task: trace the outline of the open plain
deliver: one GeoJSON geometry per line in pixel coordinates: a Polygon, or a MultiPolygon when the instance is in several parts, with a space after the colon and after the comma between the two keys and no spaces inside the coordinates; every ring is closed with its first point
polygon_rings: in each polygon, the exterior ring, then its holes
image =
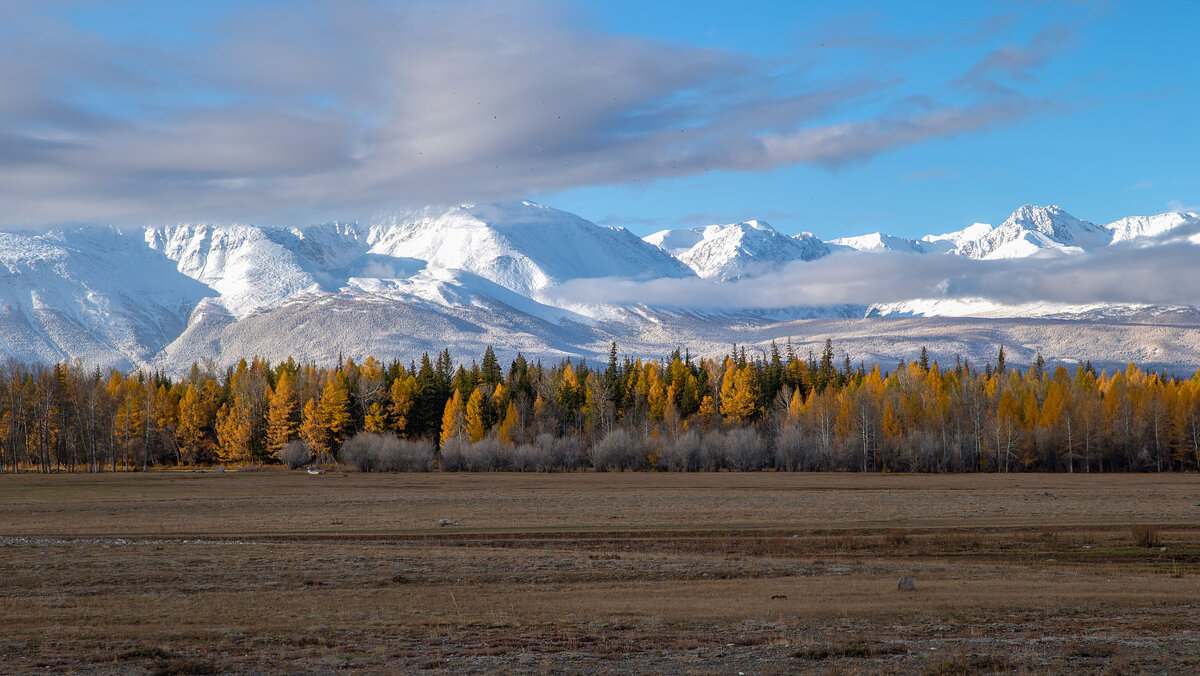
{"type": "Polygon", "coordinates": [[[1200,478],[1194,475],[898,475],[754,473],[668,474],[308,474],[263,472],[0,476],[0,673],[580,673],[1193,673],[1200,669],[1200,478]],[[900,577],[913,578],[915,591],[898,590],[900,577]]]}

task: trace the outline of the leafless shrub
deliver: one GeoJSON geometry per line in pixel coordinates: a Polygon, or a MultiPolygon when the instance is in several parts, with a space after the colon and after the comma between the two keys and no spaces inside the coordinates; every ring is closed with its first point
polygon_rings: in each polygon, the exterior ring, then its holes
{"type": "Polygon", "coordinates": [[[311,457],[311,451],[303,441],[295,440],[285,445],[279,452],[279,459],[293,469],[299,467],[309,464],[311,457]]]}
{"type": "Polygon", "coordinates": [[[378,471],[385,472],[414,471],[428,471],[433,459],[433,447],[427,440],[402,440],[391,434],[360,433],[343,444],[340,455],[343,463],[356,470],[366,472],[378,471]]]}
{"type": "Polygon", "coordinates": [[[592,464],[595,469],[602,471],[636,469],[641,466],[645,457],[645,444],[639,438],[622,428],[616,428],[594,446],[592,453],[592,464]]]}
{"type": "Polygon", "coordinates": [[[470,445],[470,441],[460,438],[455,438],[451,439],[443,439],[440,450],[441,462],[441,469],[445,471],[465,471],[467,468],[467,461],[468,449],[470,445]]]}
{"type": "Polygon", "coordinates": [[[1160,527],[1152,524],[1131,524],[1131,537],[1138,547],[1145,548],[1151,548],[1160,547],[1162,544],[1160,527]]]}
{"type": "Polygon", "coordinates": [[[509,465],[511,470],[521,472],[548,471],[553,468],[546,464],[546,457],[542,450],[532,444],[521,444],[512,448],[509,465]]]}
{"type": "Polygon", "coordinates": [[[504,445],[494,439],[486,438],[474,443],[466,439],[457,438],[445,441],[442,446],[442,469],[449,471],[501,471],[508,468],[512,447],[504,445]]]}
{"type": "Polygon", "coordinates": [[[467,470],[472,471],[501,471],[508,469],[511,448],[502,444],[494,438],[484,438],[470,445],[467,451],[467,470]]]}
{"type": "Polygon", "coordinates": [[[753,471],[762,469],[766,466],[768,459],[767,449],[754,430],[746,428],[735,428],[725,433],[725,453],[727,465],[730,469],[741,471],[753,471]]]}
{"type": "Polygon", "coordinates": [[[774,440],[773,451],[774,466],[779,470],[796,471],[802,469],[804,453],[803,448],[804,440],[801,427],[796,424],[785,424],[778,425],[774,440]]]}
{"type": "Polygon", "coordinates": [[[548,470],[569,470],[576,469],[584,465],[584,458],[583,447],[580,440],[576,438],[563,437],[546,433],[536,436],[533,445],[541,452],[543,469],[548,470]]]}
{"type": "Polygon", "coordinates": [[[699,469],[701,460],[700,456],[701,450],[700,437],[693,431],[689,431],[663,443],[658,463],[660,469],[673,472],[692,471],[699,469]]]}
{"type": "Polygon", "coordinates": [[[711,471],[723,469],[725,465],[725,436],[718,430],[710,430],[700,439],[699,464],[699,469],[711,471]]]}

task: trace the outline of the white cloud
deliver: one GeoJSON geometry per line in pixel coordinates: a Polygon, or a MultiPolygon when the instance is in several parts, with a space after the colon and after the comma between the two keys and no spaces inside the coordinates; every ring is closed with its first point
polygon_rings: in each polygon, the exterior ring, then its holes
{"type": "MultiPolygon", "coordinates": [[[[975,101],[937,102],[927,96],[919,110],[899,99],[882,114],[853,117],[855,102],[895,100],[897,83],[859,77],[819,85],[797,75],[797,66],[725,51],[677,46],[597,31],[557,3],[513,0],[476,0],[456,3],[315,0],[234,11],[213,43],[172,48],[119,44],[57,22],[41,3],[16,2],[0,9],[6,52],[0,75],[0,224],[13,226],[75,221],[131,221],[193,219],[282,221],[365,216],[364,211],[408,205],[504,199],[570,187],[657,179],[716,170],[758,171],[798,163],[838,166],[901,146],[1005,124],[1049,110],[1047,103],[1009,91],[975,101]]],[[[1038,36],[1024,57],[1017,46],[970,69],[979,78],[1024,77],[1053,52],[1059,33],[1038,36]]]]}

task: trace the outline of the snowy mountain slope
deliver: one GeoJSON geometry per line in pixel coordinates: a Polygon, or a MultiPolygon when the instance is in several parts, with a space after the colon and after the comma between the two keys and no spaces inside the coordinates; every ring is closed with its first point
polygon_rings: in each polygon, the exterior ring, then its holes
{"type": "Polygon", "coordinates": [[[211,289],[178,272],[171,261],[144,245],[141,231],[126,233],[110,228],[84,228],[44,233],[0,233],[0,269],[4,270],[0,287],[0,352],[27,361],[58,361],[79,357],[91,363],[125,365],[144,363],[178,335],[187,324],[191,310],[204,298],[215,294],[211,289]]]}
{"type": "Polygon", "coordinates": [[[1023,257],[1047,251],[1059,253],[1077,253],[1109,244],[1111,240],[1111,232],[1101,226],[1075,218],[1056,206],[1040,207],[1025,205],[1015,211],[1000,225],[977,239],[964,242],[955,250],[956,254],[978,259],[989,259],[1023,257]]]}
{"type": "Polygon", "coordinates": [[[315,291],[319,288],[316,272],[320,267],[300,254],[307,248],[295,245],[303,239],[303,233],[282,231],[273,233],[262,228],[236,225],[224,226],[180,224],[176,226],[146,230],[145,241],[151,250],[160,252],[175,263],[179,272],[203,284],[216,293],[217,302],[235,317],[244,317],[255,311],[276,306],[299,293],[315,291]]]}
{"type": "Polygon", "coordinates": [[[926,249],[920,241],[885,234],[878,232],[864,235],[834,239],[829,242],[830,248],[843,247],[859,251],[898,251],[918,253],[925,253],[926,249]]]}
{"type": "MultiPolygon", "coordinates": [[[[386,220],[366,227],[335,223],[298,228],[269,228],[246,225],[183,224],[124,232],[108,228],[87,228],[43,234],[0,233],[0,264],[6,272],[0,291],[0,354],[27,361],[58,361],[78,356],[104,366],[170,363],[176,354],[220,353],[224,332],[247,335],[245,329],[232,328],[255,317],[340,298],[335,307],[406,307],[436,325],[432,317],[476,313],[476,326],[505,327],[514,316],[548,334],[547,325],[595,321],[537,301],[538,292],[566,279],[616,276],[639,279],[694,276],[683,263],[623,229],[601,227],[567,213],[525,202],[439,209],[386,220]]],[[[314,347],[339,334],[339,324],[318,322],[311,328],[326,336],[312,340],[314,347]]],[[[413,326],[435,343],[441,337],[413,326]]],[[[269,343],[277,337],[263,333],[258,339],[269,343]]],[[[543,345],[530,337],[528,346],[543,345]]]]}
{"type": "Polygon", "coordinates": [[[532,295],[556,283],[578,278],[623,277],[644,279],[648,278],[692,276],[692,272],[672,256],[623,229],[599,226],[572,214],[529,202],[515,204],[469,205],[448,209],[430,209],[371,226],[368,239],[370,253],[425,261],[432,267],[466,270],[518,293],[532,295]]]}
{"type": "Polygon", "coordinates": [[[1111,244],[1198,240],[1200,217],[1189,212],[1126,218],[1103,227],[1074,218],[1057,207],[1021,207],[998,228],[978,223],[960,231],[913,240],[878,233],[826,243],[807,233],[788,238],[761,221],[662,231],[643,240],[623,229],[601,227],[579,217],[528,202],[429,209],[358,225],[339,222],[287,229],[244,225],[184,224],[128,230],[100,227],[0,234],[0,358],[48,362],[79,358],[101,367],[158,366],[177,372],[204,356],[227,362],[250,354],[329,361],[341,354],[404,358],[446,346],[467,356],[490,344],[502,353],[549,357],[603,355],[612,339],[629,352],[658,357],[679,346],[718,352],[732,342],[785,338],[801,328],[838,327],[855,335],[864,354],[883,354],[885,345],[866,326],[906,327],[890,334],[901,346],[917,340],[982,355],[1025,330],[1042,337],[1044,354],[1132,355],[1131,347],[1110,342],[1137,340],[1137,326],[1169,321],[1179,335],[1139,349],[1149,361],[1195,361],[1200,342],[1200,320],[1191,309],[1104,304],[1070,305],[1036,302],[1008,305],[984,298],[919,298],[882,305],[848,305],[729,311],[706,310],[703,297],[652,307],[637,305],[557,306],[553,287],[567,281],[600,286],[614,278],[662,280],[700,276],[719,282],[741,283],[787,264],[799,264],[839,251],[863,249],[983,258],[1096,251],[1111,244]],[[1010,318],[1024,322],[1003,335],[980,327],[1010,318]],[[1068,332],[1062,320],[1071,319],[1080,335],[1068,332]]]}
{"type": "Polygon", "coordinates": [[[1013,258],[1049,254],[1075,254],[1134,239],[1157,237],[1186,225],[1200,225],[1200,215],[1189,212],[1171,212],[1150,216],[1128,217],[1106,225],[1100,225],[1076,218],[1057,206],[1041,206],[1025,205],[1015,211],[998,227],[977,223],[958,231],[935,235],[924,235],[919,241],[878,233],[834,239],[829,242],[837,250],[853,249],[858,250],[892,250],[923,253],[951,254],[977,259],[1013,258]]]}
{"type": "Polygon", "coordinates": [[[789,262],[813,260],[829,254],[829,246],[808,232],[790,238],[778,232],[765,222],[756,220],[735,224],[700,226],[694,228],[658,231],[643,239],[677,257],[700,277],[724,281],[756,276],[789,262]]]}
{"type": "Polygon", "coordinates": [[[985,223],[975,223],[961,230],[937,235],[932,234],[923,236],[920,240],[920,244],[925,251],[931,253],[954,253],[968,242],[979,240],[992,231],[992,226],[985,223]]]}
{"type": "Polygon", "coordinates": [[[1112,232],[1112,243],[1116,243],[1152,237],[1159,237],[1184,226],[1200,226],[1200,214],[1192,212],[1169,212],[1151,216],[1134,216],[1124,218],[1109,224],[1104,227],[1112,232]]]}

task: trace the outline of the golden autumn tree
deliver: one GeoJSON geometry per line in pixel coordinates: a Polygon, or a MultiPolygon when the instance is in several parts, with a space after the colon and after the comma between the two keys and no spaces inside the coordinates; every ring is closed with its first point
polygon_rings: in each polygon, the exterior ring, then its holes
{"type": "Polygon", "coordinates": [[[650,371],[650,377],[648,378],[647,401],[649,408],[649,416],[651,422],[657,422],[662,420],[665,412],[667,397],[667,389],[664,385],[662,378],[658,376],[657,370],[650,371]]]}
{"type": "Polygon", "coordinates": [[[117,405],[113,421],[114,437],[118,438],[126,469],[130,469],[130,451],[135,442],[141,440],[145,430],[146,415],[145,410],[145,392],[140,382],[133,378],[123,378],[119,371],[114,370],[107,385],[108,394],[117,405]]]}
{"type": "MultiPolygon", "coordinates": [[[[758,386],[756,374],[751,366],[748,364],[742,367],[732,366],[727,368],[723,381],[721,395],[721,411],[726,423],[733,425],[742,425],[751,422],[757,413],[758,409],[758,386]]],[[[728,364],[733,364],[731,359],[728,364]]]]}
{"type": "Polygon", "coordinates": [[[460,392],[456,388],[451,397],[446,403],[443,415],[440,440],[444,443],[449,440],[461,437],[466,434],[466,422],[465,409],[460,392]]]}
{"type": "Polygon", "coordinates": [[[207,445],[206,428],[208,423],[206,407],[199,391],[194,385],[188,384],[179,404],[178,422],[176,428],[176,440],[182,459],[186,462],[195,462],[201,459],[205,453],[207,445]]]}
{"type": "Polygon", "coordinates": [[[296,420],[297,406],[291,374],[285,370],[281,375],[269,399],[267,421],[267,448],[271,454],[277,457],[282,448],[297,437],[298,427],[296,420]]]}
{"type": "Polygon", "coordinates": [[[224,403],[218,413],[215,428],[217,439],[217,457],[223,463],[238,463],[251,461],[251,450],[252,428],[248,413],[244,407],[235,402],[232,406],[224,403]]]}
{"type": "Polygon", "coordinates": [[[409,420],[409,415],[412,408],[417,387],[416,377],[410,375],[406,377],[402,375],[393,380],[390,390],[390,396],[391,402],[388,412],[390,419],[390,428],[402,437],[407,435],[409,420]]]}
{"type": "Polygon", "coordinates": [[[474,443],[483,439],[487,431],[484,420],[485,415],[484,406],[484,396],[480,388],[476,387],[468,399],[465,409],[465,428],[468,438],[474,443]]]}
{"type": "Polygon", "coordinates": [[[510,401],[506,411],[505,416],[498,429],[497,436],[500,442],[511,446],[520,440],[520,434],[522,430],[522,424],[519,412],[514,402],[510,401]]]}
{"type": "Polygon", "coordinates": [[[256,430],[261,430],[264,416],[262,401],[264,393],[261,388],[265,384],[263,380],[263,364],[255,360],[256,371],[252,371],[243,358],[229,380],[229,400],[218,410],[215,427],[218,459],[223,463],[252,461],[256,430]]]}
{"type": "Polygon", "coordinates": [[[706,395],[702,397],[698,410],[698,414],[705,426],[711,425],[717,414],[714,401],[712,395],[706,395]]]}
{"type": "Polygon", "coordinates": [[[383,434],[388,431],[389,423],[389,417],[386,409],[381,402],[372,402],[364,418],[363,431],[368,433],[377,434],[383,434]]]}
{"type": "Polygon", "coordinates": [[[803,409],[804,399],[801,390],[798,388],[792,392],[786,412],[786,420],[788,424],[794,426],[799,424],[801,420],[801,413],[803,409]]]}
{"type": "Polygon", "coordinates": [[[331,374],[321,395],[318,405],[321,420],[328,431],[330,443],[333,449],[339,448],[350,431],[351,418],[348,383],[345,376],[339,372],[331,374]]]}
{"type": "Polygon", "coordinates": [[[299,429],[299,436],[308,446],[314,457],[318,457],[330,453],[332,449],[329,430],[323,419],[318,405],[315,399],[306,400],[302,413],[302,420],[299,429]]]}

